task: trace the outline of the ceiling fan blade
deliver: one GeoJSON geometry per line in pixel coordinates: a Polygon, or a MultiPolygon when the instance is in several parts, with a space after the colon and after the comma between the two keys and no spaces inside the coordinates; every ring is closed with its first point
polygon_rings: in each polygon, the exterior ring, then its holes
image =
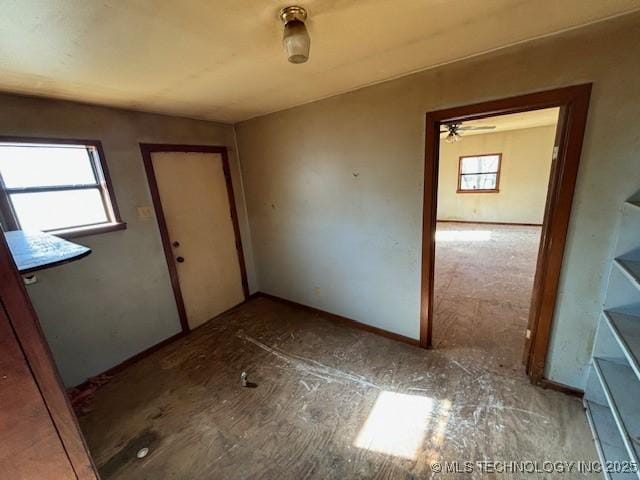
{"type": "Polygon", "coordinates": [[[459,127],[459,130],[491,130],[496,128],[496,126],[463,126],[459,127]]]}

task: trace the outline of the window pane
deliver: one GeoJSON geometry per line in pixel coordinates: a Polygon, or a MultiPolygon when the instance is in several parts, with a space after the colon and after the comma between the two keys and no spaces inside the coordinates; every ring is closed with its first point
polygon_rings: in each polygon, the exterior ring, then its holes
{"type": "Polygon", "coordinates": [[[0,172],[7,188],[19,188],[41,186],[75,185],[80,184],[97,184],[87,148],[83,146],[36,146],[28,145],[22,146],[0,145],[0,172]]]}
{"type": "Polygon", "coordinates": [[[464,175],[461,176],[461,190],[492,190],[496,189],[497,178],[497,174],[464,175]]]}
{"type": "Polygon", "coordinates": [[[107,222],[108,220],[103,204],[100,191],[94,188],[90,189],[50,192],[27,193],[11,194],[10,198],[12,202],[22,229],[49,230],[67,228],[78,226],[107,222]]]}
{"type": "Polygon", "coordinates": [[[474,173],[497,172],[499,168],[499,155],[484,155],[486,156],[463,157],[461,161],[461,173],[474,173]]]}

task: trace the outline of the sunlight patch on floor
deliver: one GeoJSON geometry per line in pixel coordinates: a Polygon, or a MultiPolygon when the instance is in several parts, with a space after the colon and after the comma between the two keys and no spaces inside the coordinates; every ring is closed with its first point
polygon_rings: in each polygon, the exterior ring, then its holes
{"type": "Polygon", "coordinates": [[[489,241],[492,237],[492,231],[488,230],[438,230],[436,233],[436,241],[454,242],[457,241],[463,242],[472,241],[470,242],[479,241],[489,241]]]}
{"type": "Polygon", "coordinates": [[[432,419],[437,416],[436,407],[437,401],[429,397],[417,395],[411,395],[387,391],[383,391],[379,394],[369,415],[358,435],[354,445],[359,448],[413,460],[422,448],[432,419]]]}

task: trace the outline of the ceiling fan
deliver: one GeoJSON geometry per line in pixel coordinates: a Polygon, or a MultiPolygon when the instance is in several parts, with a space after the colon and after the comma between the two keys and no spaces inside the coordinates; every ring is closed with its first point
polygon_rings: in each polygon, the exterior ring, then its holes
{"type": "Polygon", "coordinates": [[[448,143],[453,143],[461,140],[462,136],[461,135],[463,131],[476,130],[492,130],[496,128],[496,126],[465,126],[461,123],[448,123],[441,125],[446,129],[440,130],[440,134],[447,134],[445,141],[448,143]]]}

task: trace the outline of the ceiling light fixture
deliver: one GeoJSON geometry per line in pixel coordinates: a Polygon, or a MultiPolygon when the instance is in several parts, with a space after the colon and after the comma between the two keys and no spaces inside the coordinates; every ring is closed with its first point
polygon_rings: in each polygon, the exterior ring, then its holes
{"type": "Polygon", "coordinates": [[[448,134],[444,141],[447,143],[454,143],[460,141],[461,137],[458,131],[459,127],[460,129],[460,124],[454,124],[450,124],[446,125],[446,130],[440,132],[445,134],[448,130],[448,134]]]}
{"type": "Polygon", "coordinates": [[[307,17],[307,13],[305,9],[298,6],[290,6],[283,8],[280,12],[280,17],[284,24],[283,39],[283,45],[288,57],[289,62],[297,64],[306,62],[309,58],[310,42],[310,37],[306,28],[305,23],[307,17]]]}
{"type": "Polygon", "coordinates": [[[461,136],[456,132],[449,132],[449,133],[445,139],[445,142],[448,143],[453,143],[457,142],[461,140],[461,136]]]}

